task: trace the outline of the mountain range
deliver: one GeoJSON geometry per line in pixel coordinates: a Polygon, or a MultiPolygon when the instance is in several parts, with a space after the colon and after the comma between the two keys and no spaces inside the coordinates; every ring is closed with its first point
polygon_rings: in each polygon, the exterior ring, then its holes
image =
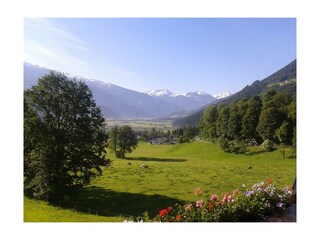
{"type": "MultiPolygon", "coordinates": [[[[94,98],[100,107],[105,118],[121,119],[140,118],[156,118],[178,116],[184,116],[191,112],[215,101],[219,98],[232,95],[228,92],[217,94],[216,97],[209,94],[201,92],[191,92],[184,94],[175,94],[167,89],[154,90],[143,93],[124,88],[110,83],[92,79],[87,79],[77,76],[69,76],[70,79],[80,80],[85,82],[91,90],[94,98]]],[[[37,84],[38,79],[45,74],[48,74],[51,70],[46,68],[28,63],[24,63],[24,87],[25,89],[37,84]]]]}
{"type": "Polygon", "coordinates": [[[218,99],[230,96],[232,94],[229,92],[224,92],[219,94],[213,95],[203,92],[190,92],[182,94],[176,94],[167,89],[157,89],[159,90],[154,90],[146,91],[146,93],[150,96],[152,96],[167,102],[181,107],[185,110],[194,110],[206,105],[218,99]]]}

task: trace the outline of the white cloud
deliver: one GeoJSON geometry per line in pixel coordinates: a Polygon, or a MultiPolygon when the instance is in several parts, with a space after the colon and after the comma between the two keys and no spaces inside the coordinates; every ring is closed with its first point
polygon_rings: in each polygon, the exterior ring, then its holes
{"type": "Polygon", "coordinates": [[[37,56],[42,55],[42,57],[48,57],[52,58],[60,63],[62,63],[66,65],[71,65],[76,66],[80,65],[85,66],[90,66],[86,62],[66,54],[62,52],[56,51],[55,52],[48,49],[48,48],[41,45],[37,43],[31,42],[26,42],[25,45],[25,55],[28,56],[37,56]]]}
{"type": "Polygon", "coordinates": [[[49,40],[52,38],[53,39],[58,40],[68,46],[85,52],[89,50],[89,46],[83,41],[63,28],[65,27],[63,26],[59,26],[54,22],[52,20],[40,18],[27,18],[24,20],[25,34],[26,36],[29,32],[30,33],[40,34],[40,37],[45,38],[49,40]]]}
{"type": "Polygon", "coordinates": [[[62,57],[48,50],[48,49],[36,44],[31,44],[30,49],[35,50],[47,56],[59,59],[63,58],[62,57]]]}
{"type": "Polygon", "coordinates": [[[39,61],[46,62],[50,59],[51,62],[55,62],[55,65],[61,67],[62,64],[68,66],[90,66],[82,59],[82,55],[87,53],[89,49],[88,45],[78,38],[64,29],[64,26],[59,26],[51,20],[47,19],[25,19],[24,24],[24,47],[25,57],[30,56],[34,59],[38,59],[39,61]]]}

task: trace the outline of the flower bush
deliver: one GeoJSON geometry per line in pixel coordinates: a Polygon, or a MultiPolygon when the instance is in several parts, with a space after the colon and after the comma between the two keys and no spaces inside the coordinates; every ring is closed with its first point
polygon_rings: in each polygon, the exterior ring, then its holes
{"type": "Polygon", "coordinates": [[[267,179],[266,181],[255,184],[248,190],[244,184],[241,190],[235,189],[232,194],[226,193],[220,199],[217,195],[205,196],[202,198],[202,192],[200,188],[195,189],[195,195],[199,196],[200,199],[195,202],[188,202],[183,205],[176,204],[172,207],[169,207],[160,211],[158,216],[153,220],[163,222],[237,222],[260,221],[274,213],[284,211],[284,209],[290,205],[290,199],[292,195],[292,191],[287,187],[281,190],[276,188],[272,183],[272,179],[267,179]]]}

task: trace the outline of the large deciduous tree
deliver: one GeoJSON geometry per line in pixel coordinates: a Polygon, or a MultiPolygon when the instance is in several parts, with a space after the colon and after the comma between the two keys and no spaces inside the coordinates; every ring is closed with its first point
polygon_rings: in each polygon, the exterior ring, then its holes
{"type": "Polygon", "coordinates": [[[29,89],[25,90],[24,95],[24,189],[26,194],[42,199],[49,200],[60,197],[70,189],[76,188],[89,184],[94,177],[102,174],[101,166],[106,166],[110,164],[110,160],[106,159],[106,144],[107,136],[104,131],[104,120],[99,107],[97,107],[91,92],[84,82],[69,80],[64,74],[51,72],[39,79],[38,84],[29,89]]]}
{"type": "Polygon", "coordinates": [[[226,105],[221,105],[219,106],[218,107],[218,117],[216,121],[217,131],[218,136],[221,138],[227,139],[229,138],[228,134],[229,132],[229,128],[228,124],[230,115],[230,110],[228,106],[226,105]]]}
{"type": "Polygon", "coordinates": [[[218,117],[218,111],[217,107],[213,106],[210,106],[206,109],[205,109],[201,117],[199,125],[199,129],[201,133],[201,137],[204,139],[211,140],[213,141],[216,137],[217,139],[217,132],[216,121],[218,117]]]}
{"type": "Polygon", "coordinates": [[[273,141],[277,141],[278,140],[276,136],[276,131],[281,125],[285,118],[284,114],[281,111],[274,107],[270,107],[270,108],[263,109],[260,116],[259,121],[257,128],[257,130],[263,140],[267,140],[268,139],[273,141]]]}
{"type": "Polygon", "coordinates": [[[276,131],[282,124],[287,118],[286,109],[287,109],[287,105],[290,101],[290,97],[285,94],[277,94],[274,90],[270,90],[264,94],[263,99],[263,105],[259,119],[259,122],[257,126],[257,131],[263,140],[267,140],[268,139],[278,143],[278,139],[276,135],[276,131]]]}
{"type": "Polygon", "coordinates": [[[239,103],[235,102],[230,105],[230,109],[228,123],[228,135],[230,139],[239,139],[240,137],[240,133],[242,126],[242,121],[241,123],[242,117],[238,108],[238,104],[239,103]]]}
{"type": "Polygon", "coordinates": [[[256,96],[253,97],[253,98],[249,100],[248,107],[244,116],[242,120],[242,128],[241,132],[244,139],[248,139],[250,140],[253,138],[259,138],[259,136],[256,130],[259,121],[259,117],[261,112],[262,104],[260,97],[256,96]]]}

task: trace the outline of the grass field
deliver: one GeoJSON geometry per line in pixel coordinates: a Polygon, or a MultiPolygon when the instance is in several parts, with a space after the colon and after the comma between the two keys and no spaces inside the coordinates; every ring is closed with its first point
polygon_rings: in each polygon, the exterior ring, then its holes
{"type": "Polygon", "coordinates": [[[43,201],[39,201],[31,199],[24,197],[24,221],[27,222],[113,222],[124,221],[125,218],[119,217],[108,217],[98,216],[91,214],[83,213],[75,210],[69,209],[65,209],[58,207],[53,206],[43,201]]]}
{"type": "MultiPolygon", "coordinates": [[[[195,188],[200,187],[205,194],[216,194],[221,195],[234,189],[239,189],[244,184],[249,187],[253,184],[271,178],[278,187],[291,186],[296,175],[296,165],[295,152],[291,149],[286,149],[286,156],[285,160],[279,150],[272,152],[262,153],[259,148],[251,148],[249,153],[245,155],[228,154],[221,151],[218,145],[210,143],[196,142],[174,145],[150,145],[140,142],[137,149],[125,159],[116,159],[112,154],[108,157],[114,160],[111,167],[104,170],[104,174],[92,182],[90,186],[85,188],[77,195],[64,200],[70,207],[75,203],[85,209],[91,208],[105,215],[128,215],[141,216],[147,210],[152,218],[163,208],[172,205],[177,202],[192,201],[197,199],[193,192],[195,188]],[[141,168],[141,164],[148,165],[147,169],[141,168]]],[[[55,221],[53,217],[48,220],[43,216],[42,212],[37,213],[37,208],[30,207],[33,200],[28,199],[25,203],[25,222],[30,219],[44,221],[55,221]],[[33,211],[35,216],[31,217],[33,211]]],[[[79,216],[79,220],[72,215],[81,213],[69,210],[60,210],[67,211],[65,215],[57,210],[62,219],[73,221],[82,221],[86,216],[79,216]]],[[[100,219],[104,217],[89,215],[87,221],[122,221],[123,218],[112,218],[100,219]]],[[[56,211],[52,209],[54,215],[56,211]]]]}

